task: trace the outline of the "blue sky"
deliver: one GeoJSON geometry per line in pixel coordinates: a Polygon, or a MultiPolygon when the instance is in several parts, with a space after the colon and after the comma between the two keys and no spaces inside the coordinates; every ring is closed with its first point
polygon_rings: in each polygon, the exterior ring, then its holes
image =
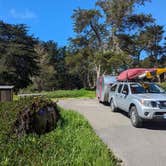
{"type": "MultiPolygon", "coordinates": [[[[93,8],[96,0],[0,0],[0,19],[6,22],[14,24],[23,23],[28,25],[30,33],[44,41],[51,40],[57,41],[59,45],[62,46],[66,44],[69,37],[72,37],[74,34],[72,28],[72,22],[71,17],[73,10],[79,7],[84,8],[93,8]]],[[[166,26],[166,1],[162,0],[152,0],[152,3],[147,3],[145,7],[142,7],[138,9],[140,12],[151,13],[156,20],[158,24],[166,26]]]]}

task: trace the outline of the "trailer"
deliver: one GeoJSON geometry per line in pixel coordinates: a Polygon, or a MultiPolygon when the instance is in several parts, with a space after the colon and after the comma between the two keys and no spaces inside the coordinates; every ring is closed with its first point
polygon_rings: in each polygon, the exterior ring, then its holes
{"type": "Polygon", "coordinates": [[[96,86],[96,96],[101,104],[103,102],[108,102],[109,93],[111,85],[117,81],[116,76],[106,75],[104,75],[102,76],[97,79],[96,86]]]}

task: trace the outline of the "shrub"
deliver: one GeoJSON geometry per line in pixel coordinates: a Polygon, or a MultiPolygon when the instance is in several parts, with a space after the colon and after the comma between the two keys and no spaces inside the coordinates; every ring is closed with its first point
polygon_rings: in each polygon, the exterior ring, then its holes
{"type": "Polygon", "coordinates": [[[52,130],[56,127],[57,122],[59,119],[60,118],[58,109],[56,103],[52,102],[52,101],[45,98],[37,97],[35,99],[34,97],[28,106],[27,106],[22,110],[20,110],[16,120],[13,127],[13,131],[16,135],[21,136],[25,134],[25,133],[27,134],[32,133],[43,134],[52,130]]]}

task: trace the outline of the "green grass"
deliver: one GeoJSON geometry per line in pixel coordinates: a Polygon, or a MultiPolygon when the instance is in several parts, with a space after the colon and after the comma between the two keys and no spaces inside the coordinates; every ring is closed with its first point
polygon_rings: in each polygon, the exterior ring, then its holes
{"type": "MultiPolygon", "coordinates": [[[[48,98],[54,99],[58,98],[56,99],[63,98],[95,98],[95,91],[89,90],[81,89],[79,90],[59,90],[47,92],[38,93],[36,94],[40,94],[47,97],[48,98]]],[[[14,100],[18,100],[18,98],[15,94],[14,99],[14,100]]]]}
{"type": "Polygon", "coordinates": [[[80,97],[87,98],[94,98],[95,96],[95,91],[85,90],[86,89],[82,89],[80,90],[59,90],[51,92],[46,92],[44,93],[47,97],[52,98],[82,98],[80,97]]]}
{"type": "Polygon", "coordinates": [[[40,137],[34,134],[33,134],[19,138],[13,136],[9,138],[7,134],[10,130],[15,118],[18,111],[25,106],[28,101],[26,100],[22,100],[20,101],[16,101],[12,103],[6,103],[0,104],[0,153],[0,165],[63,165],[89,165],[106,166],[117,165],[117,161],[114,156],[107,148],[94,132],[86,120],[82,116],[77,113],[70,111],[66,111],[61,109],[62,122],[58,124],[58,128],[51,132],[41,136],[40,137]]]}

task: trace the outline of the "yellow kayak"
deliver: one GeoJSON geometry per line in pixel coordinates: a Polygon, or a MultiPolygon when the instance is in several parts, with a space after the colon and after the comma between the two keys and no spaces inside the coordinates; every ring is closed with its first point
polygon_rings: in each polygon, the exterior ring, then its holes
{"type": "Polygon", "coordinates": [[[146,72],[146,76],[148,79],[155,78],[153,77],[158,76],[164,73],[166,73],[166,68],[157,68],[156,70],[152,71],[148,71],[146,72]]]}
{"type": "Polygon", "coordinates": [[[158,68],[157,71],[157,75],[160,75],[166,72],[166,68],[158,68]]]}

